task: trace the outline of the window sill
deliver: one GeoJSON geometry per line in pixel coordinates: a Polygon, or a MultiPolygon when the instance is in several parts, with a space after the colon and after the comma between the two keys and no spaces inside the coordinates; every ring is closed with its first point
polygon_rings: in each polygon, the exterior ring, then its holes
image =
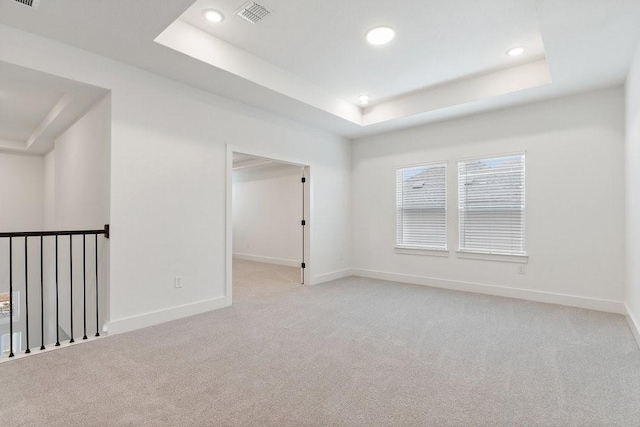
{"type": "Polygon", "coordinates": [[[423,249],[417,248],[399,247],[395,247],[395,251],[397,254],[410,255],[430,256],[443,257],[449,257],[449,250],[443,249],[423,249]]]}
{"type": "Polygon", "coordinates": [[[498,254],[481,252],[477,252],[457,251],[457,257],[463,259],[470,259],[503,262],[526,264],[528,263],[529,257],[528,255],[514,255],[498,254]]]}

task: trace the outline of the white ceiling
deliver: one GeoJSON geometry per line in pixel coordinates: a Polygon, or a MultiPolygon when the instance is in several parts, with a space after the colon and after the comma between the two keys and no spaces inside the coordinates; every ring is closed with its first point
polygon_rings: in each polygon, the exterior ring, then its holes
{"type": "Polygon", "coordinates": [[[33,72],[29,70],[23,72],[17,67],[0,64],[0,140],[26,141],[33,132],[64,94],[56,85],[48,84],[47,79],[32,79],[33,72]]]}
{"type": "Polygon", "coordinates": [[[530,1],[496,0],[463,0],[391,2],[387,0],[349,1],[308,0],[302,1],[280,0],[258,0],[274,12],[258,23],[253,25],[233,13],[243,1],[213,0],[199,0],[182,16],[183,20],[235,46],[348,101],[356,103],[360,94],[370,94],[373,103],[461,78],[508,67],[544,57],[544,50],[538,26],[534,3],[530,1]],[[375,47],[368,45],[364,36],[369,29],[381,25],[397,28],[397,38],[387,46],[375,47]],[[209,7],[223,12],[227,18],[216,26],[204,19],[201,12],[209,7]],[[527,46],[526,54],[516,60],[504,53],[513,46],[527,46]]]}
{"type": "Polygon", "coordinates": [[[263,0],[276,12],[254,27],[231,14],[245,2],[241,0],[209,0],[228,17],[215,29],[203,26],[198,13],[178,19],[194,2],[190,0],[140,0],[132,1],[42,0],[39,10],[31,10],[11,0],[0,0],[0,22],[92,51],[186,83],[350,138],[623,83],[640,31],[640,1],[634,0],[407,0],[392,2],[377,0],[309,0],[301,1],[263,0]],[[363,41],[364,32],[375,25],[392,25],[399,35],[388,47],[372,48],[363,41]],[[528,48],[527,56],[515,62],[504,54],[507,48],[522,44],[528,48]],[[363,92],[371,93],[373,106],[363,110],[354,105],[357,95],[363,92]],[[181,46],[175,42],[175,34],[189,34],[202,43],[181,46]],[[220,48],[218,58],[210,54],[213,47],[220,48]]]}
{"type": "Polygon", "coordinates": [[[107,94],[106,90],[82,84],[40,72],[0,62],[0,150],[5,151],[35,154],[43,154],[52,148],[54,139],[81,117],[91,106],[107,94]]]}

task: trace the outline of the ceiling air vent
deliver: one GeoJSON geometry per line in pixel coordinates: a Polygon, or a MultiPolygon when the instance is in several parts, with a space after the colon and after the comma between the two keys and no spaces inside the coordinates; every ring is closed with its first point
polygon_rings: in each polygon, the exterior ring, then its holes
{"type": "Polygon", "coordinates": [[[269,15],[273,12],[266,7],[256,2],[250,1],[241,7],[235,14],[253,24],[255,24],[269,15]]]}
{"type": "Polygon", "coordinates": [[[32,8],[36,9],[39,7],[40,1],[41,0],[13,0],[16,2],[32,8]]]}

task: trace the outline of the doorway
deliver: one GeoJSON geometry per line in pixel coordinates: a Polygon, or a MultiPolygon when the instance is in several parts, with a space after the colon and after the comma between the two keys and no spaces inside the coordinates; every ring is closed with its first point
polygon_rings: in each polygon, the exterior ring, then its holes
{"type": "Polygon", "coordinates": [[[284,290],[288,286],[298,286],[310,283],[310,219],[311,215],[310,196],[310,167],[302,162],[289,159],[280,159],[247,150],[228,147],[227,191],[227,295],[232,296],[232,288],[236,286],[235,296],[270,294],[284,290]]]}

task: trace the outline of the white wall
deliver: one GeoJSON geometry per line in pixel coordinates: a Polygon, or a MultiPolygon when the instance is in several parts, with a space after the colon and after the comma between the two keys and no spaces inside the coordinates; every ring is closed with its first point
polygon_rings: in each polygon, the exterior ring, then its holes
{"type": "MultiPolygon", "coordinates": [[[[640,45],[639,45],[626,83],[627,128],[626,151],[626,194],[627,202],[626,221],[627,279],[627,293],[626,298],[629,314],[635,323],[636,334],[640,326],[640,261],[640,211],[640,45]]],[[[640,336],[636,336],[638,340],[640,344],[640,336]]]]}
{"type": "Polygon", "coordinates": [[[109,222],[110,180],[111,104],[109,95],[97,104],[63,134],[56,138],[53,152],[49,154],[54,156],[54,172],[53,199],[55,204],[52,212],[53,216],[51,225],[57,229],[99,229],[109,222]]]}
{"type": "Polygon", "coordinates": [[[624,297],[624,108],[622,88],[614,88],[465,118],[356,140],[353,147],[353,233],[356,274],[367,275],[488,293],[562,303],[622,312],[624,297]],[[524,276],[517,273],[518,264],[482,260],[462,259],[457,256],[457,159],[495,155],[526,151],[526,245],[529,259],[524,276]],[[449,160],[448,185],[449,257],[398,254],[394,251],[395,237],[395,167],[442,160],[449,160]]]}
{"type": "Polygon", "coordinates": [[[0,37],[3,41],[0,60],[112,90],[111,193],[110,332],[118,332],[227,305],[230,301],[225,296],[225,194],[226,144],[278,153],[313,164],[313,203],[315,211],[310,265],[315,276],[348,269],[351,263],[348,227],[350,222],[350,146],[348,140],[213,95],[102,57],[5,26],[0,26],[0,37]],[[177,274],[183,276],[183,289],[174,289],[172,281],[177,274]]]}
{"type": "Polygon", "coordinates": [[[2,203],[2,209],[0,209],[0,231],[29,231],[38,230],[43,227],[44,187],[44,161],[42,157],[0,153],[0,199],[2,203]]]}
{"type": "Polygon", "coordinates": [[[301,177],[303,173],[302,168],[284,164],[267,165],[233,170],[233,252],[235,257],[298,267],[302,261],[302,231],[301,221],[303,217],[301,177]]]}
{"type": "Polygon", "coordinates": [[[56,171],[55,166],[55,150],[52,150],[44,156],[44,198],[43,200],[44,204],[43,208],[44,216],[44,229],[49,230],[55,230],[55,175],[56,171]]]}

